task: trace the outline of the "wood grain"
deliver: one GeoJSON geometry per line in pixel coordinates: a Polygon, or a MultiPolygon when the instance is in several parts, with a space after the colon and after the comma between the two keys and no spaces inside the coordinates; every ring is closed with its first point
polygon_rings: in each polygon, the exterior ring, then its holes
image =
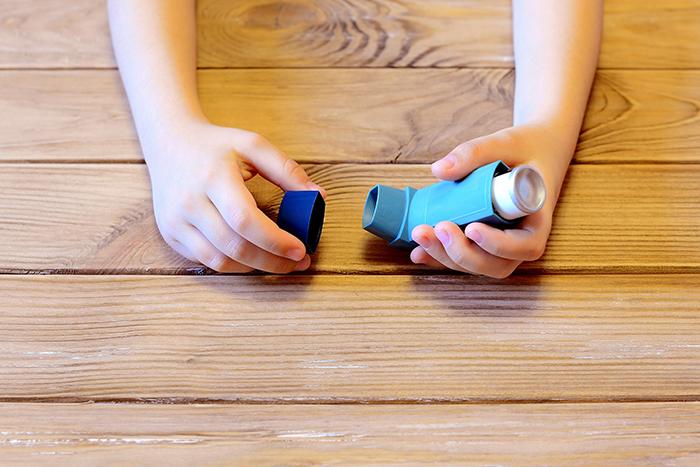
{"type": "Polygon", "coordinates": [[[0,7],[0,68],[83,68],[114,67],[106,10],[106,0],[72,0],[67,2],[60,0],[2,0],[0,7]]]}
{"type": "MultiPolygon", "coordinates": [[[[419,0],[278,0],[245,0],[233,2],[225,0],[198,0],[199,65],[205,67],[512,67],[511,1],[433,0],[428,4],[419,0]]],[[[89,68],[114,66],[109,37],[104,0],[72,0],[68,7],[61,0],[4,0],[0,12],[0,68],[51,68],[58,67],[89,68]]],[[[696,0],[675,0],[660,2],[640,2],[636,0],[612,0],[604,2],[606,9],[600,66],[604,68],[698,68],[700,64],[700,3],[696,0]]]]}
{"type": "MultiPolygon", "coordinates": [[[[293,157],[306,162],[430,162],[445,154],[460,142],[510,126],[513,88],[512,71],[506,70],[206,70],[200,72],[200,93],[206,113],[215,123],[254,130],[262,134],[293,157]]],[[[89,161],[103,160],[140,161],[141,157],[126,102],[116,71],[64,71],[60,72],[0,71],[0,102],[9,118],[0,129],[0,160],[89,161]]],[[[700,71],[601,71],[598,75],[575,161],[585,163],[636,162],[698,162],[700,158],[700,124],[696,102],[700,101],[700,71]]]]}
{"type": "Polygon", "coordinates": [[[0,129],[0,160],[48,160],[52,161],[97,160],[143,160],[123,89],[117,71],[104,71],[44,70],[40,71],[0,71],[0,105],[7,117],[0,129]]]}
{"type": "Polygon", "coordinates": [[[470,406],[273,406],[130,406],[106,404],[75,405],[63,404],[3,404],[0,408],[0,454],[5,462],[38,465],[86,464],[131,465],[350,465],[424,463],[447,465],[522,465],[545,464],[568,465],[656,465],[662,460],[665,465],[696,465],[700,462],[699,437],[697,432],[698,404],[654,403],[650,404],[585,404],[470,406]]]}
{"type": "Polygon", "coordinates": [[[512,278],[502,282],[455,276],[217,276],[195,277],[137,276],[0,276],[0,379],[0,398],[6,401],[49,400],[119,400],[165,402],[215,401],[340,403],[345,402],[433,402],[691,400],[700,398],[700,366],[696,365],[700,346],[700,275],[574,275],[512,278]]]}
{"type": "MultiPolygon", "coordinates": [[[[113,164],[0,165],[0,271],[174,273],[201,271],[195,264],[182,260],[161,240],[153,219],[149,188],[145,166],[113,164]]],[[[543,260],[522,266],[527,272],[700,272],[700,216],[699,167],[667,165],[580,165],[572,167],[558,209],[547,251],[543,260]]],[[[350,273],[416,273],[420,268],[409,262],[406,251],[393,249],[361,229],[361,213],[367,191],[375,184],[423,186],[434,181],[428,167],[411,165],[317,165],[307,167],[310,174],[330,191],[323,236],[312,267],[313,272],[350,273]]],[[[273,218],[282,193],[270,184],[255,179],[251,186],[261,207],[273,218]]]]}
{"type": "MultiPolygon", "coordinates": [[[[511,26],[511,1],[505,0],[484,2],[477,0],[440,0],[427,3],[419,0],[324,0],[320,1],[302,0],[274,1],[251,0],[232,3],[225,0],[210,0],[199,4],[199,64],[208,67],[316,67],[333,66],[392,67],[509,67],[513,65],[511,26]]],[[[605,2],[605,17],[602,48],[599,63],[600,68],[698,68],[700,64],[700,2],[696,0],[676,0],[660,2],[640,2],[636,0],[610,0],[605,2]]]]}
{"type": "Polygon", "coordinates": [[[508,66],[512,65],[511,12],[510,2],[503,1],[484,3],[477,0],[443,0],[427,3],[418,0],[284,1],[269,2],[256,0],[232,3],[224,0],[211,0],[200,4],[198,14],[199,65],[211,67],[313,67],[336,66],[367,67],[508,66]]]}

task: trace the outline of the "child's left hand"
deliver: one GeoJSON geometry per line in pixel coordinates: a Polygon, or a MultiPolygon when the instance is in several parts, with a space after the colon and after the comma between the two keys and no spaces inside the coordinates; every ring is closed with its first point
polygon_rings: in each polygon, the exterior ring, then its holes
{"type": "Polygon", "coordinates": [[[536,213],[526,217],[517,228],[502,230],[480,223],[469,224],[463,231],[453,222],[441,222],[433,228],[427,225],[420,225],[414,228],[412,235],[413,240],[420,245],[411,252],[411,260],[415,263],[497,278],[506,278],[524,261],[535,261],[543,255],[552,224],[552,217],[563,179],[576,143],[569,138],[565,138],[552,126],[521,125],[507,128],[487,136],[477,138],[458,146],[449,154],[432,165],[433,175],[444,180],[459,180],[477,168],[497,160],[502,160],[512,168],[524,164],[532,165],[542,173],[547,189],[547,199],[543,208],[536,213]]]}

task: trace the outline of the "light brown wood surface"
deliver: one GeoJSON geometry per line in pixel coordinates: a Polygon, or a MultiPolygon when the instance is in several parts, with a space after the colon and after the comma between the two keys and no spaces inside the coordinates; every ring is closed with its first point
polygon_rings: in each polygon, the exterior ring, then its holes
{"type": "Polygon", "coordinates": [[[105,0],[2,0],[0,7],[0,68],[99,68],[115,66],[110,43],[105,0]]]}
{"type": "MultiPolygon", "coordinates": [[[[9,271],[150,273],[197,272],[202,268],[179,257],[161,239],[153,219],[149,185],[145,166],[138,164],[13,164],[0,166],[0,247],[0,271],[9,271]]],[[[700,168],[694,165],[578,165],[571,168],[555,214],[554,227],[544,259],[523,266],[532,272],[700,272],[700,218],[697,214],[700,203],[700,168]]],[[[390,248],[381,240],[363,231],[361,227],[362,210],[367,191],[377,182],[399,187],[409,185],[419,187],[433,182],[429,167],[413,165],[347,164],[307,166],[308,171],[329,193],[324,231],[311,271],[345,273],[416,273],[422,268],[409,262],[407,251],[390,248]]],[[[264,211],[275,219],[281,191],[257,178],[250,185],[264,211]]]]}
{"type": "Polygon", "coordinates": [[[501,282],[460,276],[315,276],[264,277],[60,276],[0,276],[0,349],[0,376],[4,400],[41,398],[77,400],[186,400],[346,402],[517,401],[566,400],[572,401],[677,400],[695,399],[700,391],[700,367],[696,361],[700,344],[700,283],[696,275],[589,275],[520,277],[501,282]]]}
{"type": "MultiPolygon", "coordinates": [[[[387,69],[299,70],[279,69],[275,70],[205,70],[200,72],[200,93],[205,111],[215,123],[257,131],[297,160],[312,162],[432,162],[460,143],[511,125],[513,75],[511,70],[391,70],[387,69]]],[[[142,158],[118,75],[105,69],[76,71],[0,71],[0,99],[9,117],[0,128],[0,160],[84,161],[111,160],[139,162],[142,158]]],[[[599,71],[575,160],[581,163],[645,162],[700,162],[700,127],[697,123],[697,103],[700,99],[700,71],[609,71],[599,71]]]]}
{"type": "MultiPolygon", "coordinates": [[[[700,335],[700,0],[607,0],[600,65],[576,153],[558,207],[546,255],[505,281],[434,272],[411,264],[407,256],[360,230],[364,194],[375,183],[422,186],[434,181],[426,165],[463,141],[510,125],[513,90],[510,0],[198,0],[199,91],[206,114],[216,123],[256,130],[299,161],[330,192],[324,234],[311,271],[301,275],[220,276],[177,256],[162,241],[153,220],[149,183],[109,43],[105,0],[0,0],[0,363],[0,464],[5,465],[386,465],[699,465],[700,335]]],[[[272,185],[257,180],[249,184],[264,211],[274,217],[281,195],[272,185]]]]}
{"type": "MultiPolygon", "coordinates": [[[[510,1],[448,0],[378,0],[303,0],[281,1],[255,0],[198,0],[199,66],[205,67],[512,67],[512,50],[510,1]]],[[[3,0],[0,16],[0,68],[75,68],[114,67],[107,25],[106,0],[3,0]]],[[[637,0],[609,0],[604,3],[606,16],[600,62],[601,68],[698,68],[700,63],[700,6],[696,0],[641,1],[637,0]]]]}
{"type": "Polygon", "coordinates": [[[700,460],[700,440],[697,430],[698,404],[649,403],[645,404],[583,404],[466,406],[462,405],[432,406],[249,406],[196,405],[178,406],[127,406],[107,404],[72,405],[5,404],[0,415],[0,453],[4,463],[31,460],[33,465],[82,464],[159,465],[406,465],[406,461],[444,465],[522,465],[545,464],[570,465],[658,465],[661,459],[665,465],[696,465],[700,460]]]}

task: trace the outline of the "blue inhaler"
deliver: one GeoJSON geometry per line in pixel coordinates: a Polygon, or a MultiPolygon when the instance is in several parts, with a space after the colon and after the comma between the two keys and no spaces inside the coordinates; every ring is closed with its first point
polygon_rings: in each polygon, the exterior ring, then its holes
{"type": "Polygon", "coordinates": [[[384,185],[377,185],[370,190],[365,203],[363,217],[363,229],[388,241],[391,247],[413,247],[417,244],[411,240],[411,232],[418,225],[427,224],[433,227],[441,221],[451,221],[461,227],[473,222],[481,222],[500,228],[514,227],[522,217],[540,211],[546,198],[546,188],[540,172],[529,166],[521,166],[512,170],[500,160],[477,169],[460,181],[444,181],[419,189],[407,187],[402,190],[384,185]]]}

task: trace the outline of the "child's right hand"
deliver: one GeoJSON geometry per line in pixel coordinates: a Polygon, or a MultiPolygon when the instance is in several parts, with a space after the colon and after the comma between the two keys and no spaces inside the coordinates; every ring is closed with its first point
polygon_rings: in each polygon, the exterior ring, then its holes
{"type": "Polygon", "coordinates": [[[285,190],[319,190],[325,197],[325,191],[312,182],[301,166],[278,150],[269,142],[257,134],[242,130],[217,126],[206,122],[197,122],[182,126],[143,144],[152,184],[154,211],[158,227],[165,241],[180,254],[220,272],[248,272],[254,269],[276,273],[285,273],[307,269],[311,263],[302,242],[279,227],[258,208],[254,199],[244,183],[258,173],[285,190]]]}

